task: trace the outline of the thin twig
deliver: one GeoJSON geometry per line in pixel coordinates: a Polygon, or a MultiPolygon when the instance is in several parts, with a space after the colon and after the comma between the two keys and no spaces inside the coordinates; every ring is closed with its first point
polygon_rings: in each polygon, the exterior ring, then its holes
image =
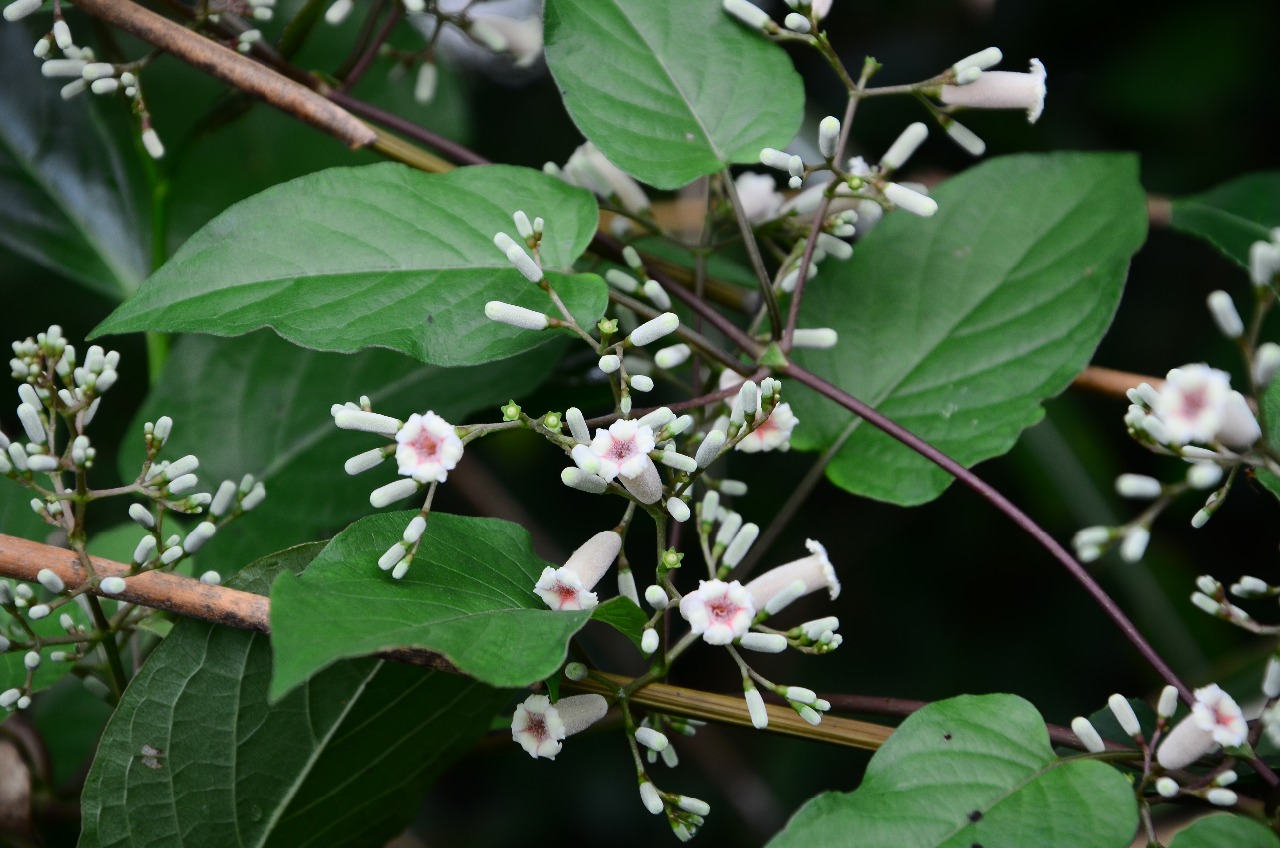
{"type": "Polygon", "coordinates": [[[373,130],[341,107],[313,91],[249,58],[199,35],[179,24],[127,0],[74,0],[75,5],[87,13],[117,26],[142,40],[167,52],[218,79],[260,98],[279,109],[323,130],[354,149],[371,145],[378,137],[373,130]]]}
{"type": "Polygon", "coordinates": [[[1177,688],[1187,704],[1193,702],[1192,692],[1141,634],[1116,603],[1084,568],[1046,531],[1003,495],[958,462],[926,441],[856,398],[811,372],[789,363],[783,373],[829,398],[949,473],[1005,515],[1034,539],[1065,567],[1068,571],[1094,599],[1164,680],[1177,688]]]}

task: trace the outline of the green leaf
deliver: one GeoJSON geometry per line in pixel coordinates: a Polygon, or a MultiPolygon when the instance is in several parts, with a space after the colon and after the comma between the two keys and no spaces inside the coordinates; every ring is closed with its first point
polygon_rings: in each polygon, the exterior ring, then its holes
{"type": "MultiPolygon", "coordinates": [[[[281,846],[382,844],[405,828],[418,809],[423,792],[445,766],[483,734],[490,718],[505,702],[505,694],[464,678],[373,659],[337,663],[273,706],[265,700],[272,666],[267,636],[184,619],[152,654],[131,684],[106,729],[82,795],[83,820],[82,847],[119,844],[281,846]]],[[[312,544],[271,556],[232,582],[239,588],[263,590],[275,572],[298,572],[321,548],[312,544]]]]}
{"type": "Polygon", "coordinates": [[[1224,254],[1247,269],[1249,249],[1253,242],[1270,239],[1271,229],[1280,226],[1280,171],[1269,171],[1242,176],[1200,194],[1172,200],[1172,214],[1170,223],[1173,228],[1207,240],[1224,254]]]}
{"type": "Polygon", "coordinates": [[[564,105],[580,130],[609,160],[638,179],[662,189],[677,188],[732,163],[757,163],[762,147],[786,147],[800,126],[804,99],[802,83],[785,53],[758,33],[749,32],[725,13],[717,0],[665,4],[648,0],[548,0],[545,11],[547,63],[563,94],[564,105]]]}
{"type": "MultiPolygon", "coordinates": [[[[346,352],[382,346],[440,366],[470,365],[510,357],[550,340],[556,333],[527,331],[490,321],[483,312],[487,301],[502,300],[557,315],[548,296],[526,280],[493,244],[494,233],[514,230],[512,214],[521,209],[548,222],[540,253],[545,269],[567,272],[595,233],[598,212],[592,195],[531,169],[505,166],[468,167],[445,174],[427,174],[393,163],[362,167],[330,169],[275,186],[228,209],[194,235],[136,294],[103,322],[91,336],[147,330],[237,335],[267,326],[294,343],[319,350],[346,352]]],[[[603,315],[607,296],[603,281],[593,275],[569,276],[553,272],[549,277],[570,310],[586,326],[603,315]]]]}
{"type": "Polygon", "coordinates": [[[0,238],[0,245],[114,300],[120,300],[135,290],[146,275],[149,223],[137,204],[125,155],[98,119],[87,96],[64,102],[58,91],[67,80],[45,79],[30,52],[36,37],[22,25],[6,24],[0,32],[0,116],[0,238]]]}
{"type": "Polygon", "coordinates": [[[201,566],[227,573],[264,554],[303,541],[328,538],[358,516],[370,512],[369,492],[395,478],[393,462],[352,478],[341,468],[348,457],[387,443],[383,438],[338,429],[333,423],[329,406],[368,395],[377,411],[401,418],[431,409],[454,424],[481,407],[493,406],[489,420],[498,420],[497,406],[536,387],[564,346],[552,344],[508,362],[457,369],[430,368],[388,351],[368,351],[353,355],[324,354],[295,347],[266,332],[229,340],[198,336],[182,338],[173,349],[159,383],[135,419],[120,460],[120,477],[133,480],[142,462],[141,425],[167,413],[176,419],[164,456],[173,459],[192,452],[201,459],[200,476],[206,491],[214,491],[222,479],[238,479],[250,472],[266,483],[268,497],[259,507],[218,534],[199,552],[201,566]]]}
{"type": "Polygon", "coordinates": [[[968,848],[977,844],[987,848],[1063,848],[1127,846],[1139,822],[1131,784],[1117,771],[1104,763],[1083,758],[1057,759],[1051,750],[1043,719],[1031,704],[1013,695],[960,696],[931,704],[909,717],[872,758],[859,788],[849,793],[826,792],[807,802],[770,844],[773,848],[857,845],[861,848],[968,848]]]}
{"type": "MultiPolygon", "coordinates": [[[[798,351],[796,361],[874,407],[967,466],[1010,450],[1021,431],[1043,417],[1042,401],[1059,393],[1084,368],[1110,322],[1118,302],[1130,257],[1143,242],[1146,226],[1145,203],[1134,156],[1075,153],[1005,157],[986,162],[944,183],[935,193],[940,209],[932,219],[922,219],[903,213],[891,215],[866,236],[846,263],[828,260],[805,295],[800,326],[837,328],[840,342],[835,349],[798,351]]],[[[798,388],[787,395],[800,422],[791,443],[804,450],[822,450],[848,436],[827,468],[827,477],[847,491],[905,505],[924,503],[943,492],[953,478],[913,452],[818,395],[798,388]]]]}
{"type": "Polygon", "coordinates": [[[1177,834],[1170,843],[1170,848],[1221,848],[1226,845],[1235,848],[1280,848],[1280,838],[1263,824],[1247,817],[1222,813],[1199,819],[1177,834]]]}
{"type": "Polygon", "coordinates": [[[55,530],[37,517],[29,505],[34,493],[5,478],[0,478],[0,532],[33,541],[43,542],[55,530]]]}
{"type": "Polygon", "coordinates": [[[546,564],[532,552],[529,534],[518,525],[498,520],[432,514],[415,560],[403,579],[396,581],[376,567],[377,559],[400,538],[414,511],[368,516],[339,533],[302,576],[282,575],[271,589],[271,625],[276,664],[270,695],[276,699],[335,660],[393,649],[420,649],[441,654],[464,673],[496,687],[522,687],[555,673],[566,656],[568,639],[586,623],[590,613],[550,611],[532,590],[546,564]]]}
{"type": "Polygon", "coordinates": [[[619,596],[608,600],[592,609],[591,619],[603,622],[613,627],[626,636],[639,648],[645,627],[650,617],[629,598],[619,596]]]}

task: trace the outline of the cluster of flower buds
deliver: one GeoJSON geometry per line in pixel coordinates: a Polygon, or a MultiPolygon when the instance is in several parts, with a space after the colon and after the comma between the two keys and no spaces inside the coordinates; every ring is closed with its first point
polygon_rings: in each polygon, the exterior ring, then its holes
{"type": "MultiPolygon", "coordinates": [[[[374,468],[394,454],[401,478],[377,488],[370,495],[370,505],[380,509],[419,492],[422,488],[444,482],[463,455],[464,446],[456,428],[431,410],[423,414],[413,413],[405,421],[374,412],[369,398],[363,395],[358,403],[333,404],[331,414],[338,428],[372,433],[389,437],[394,443],[357,454],[346,461],[344,468],[349,475],[355,475],[374,468]]],[[[379,558],[379,566],[397,579],[404,576],[416,552],[425,528],[425,516],[420,514],[411,521],[400,540],[379,558]]]]}
{"type": "MultiPolygon", "coordinates": [[[[1168,799],[1180,796],[1200,798],[1216,806],[1233,806],[1237,800],[1235,792],[1225,788],[1235,782],[1237,775],[1231,770],[1222,770],[1207,781],[1198,781],[1195,787],[1181,787],[1174,778],[1160,772],[1184,769],[1222,747],[1233,748],[1246,744],[1249,726],[1237,702],[1215,683],[1195,690],[1191,712],[1169,730],[1170,723],[1177,709],[1179,691],[1171,685],[1163,689],[1157,704],[1155,726],[1150,741],[1145,737],[1139,720],[1129,700],[1117,693],[1108,699],[1108,706],[1120,727],[1144,753],[1154,747],[1155,771],[1153,776],[1159,775],[1152,785],[1159,797],[1168,799]]],[[[1101,753],[1107,750],[1107,745],[1089,719],[1078,716],[1071,723],[1072,730],[1088,753],[1101,753]]],[[[1273,660],[1268,667],[1264,690],[1272,700],[1280,693],[1280,666],[1273,660]]]]}
{"type": "MultiPolygon", "coordinates": [[[[798,35],[808,35],[828,14],[832,5],[832,0],[787,0],[787,4],[793,11],[787,14],[783,21],[788,31],[798,35]]],[[[748,27],[772,35],[778,35],[781,31],[768,14],[748,0],[721,0],[724,11],[748,27]]]]}
{"type": "MultiPolygon", "coordinates": [[[[88,90],[101,96],[121,93],[132,101],[133,111],[141,117],[141,142],[153,159],[163,157],[164,148],[151,124],[150,117],[141,93],[137,72],[146,61],[123,65],[97,61],[92,48],[75,44],[69,26],[55,5],[55,18],[51,30],[37,41],[33,49],[34,56],[42,61],[41,73],[47,78],[68,80],[59,92],[66,101],[88,90]]],[[[9,21],[16,21],[42,9],[43,0],[15,0],[3,8],[3,17],[9,21]]],[[[273,4],[275,0],[253,0],[273,4]]]]}

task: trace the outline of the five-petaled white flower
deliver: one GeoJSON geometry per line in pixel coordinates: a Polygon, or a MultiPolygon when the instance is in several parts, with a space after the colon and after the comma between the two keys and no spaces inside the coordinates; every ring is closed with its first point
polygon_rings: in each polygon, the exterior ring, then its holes
{"type": "Polygon", "coordinates": [[[1230,378],[1226,373],[1203,364],[1192,364],[1170,370],[1152,412],[1163,424],[1170,443],[1179,445],[1191,442],[1208,443],[1218,441],[1232,448],[1246,448],[1260,437],[1260,429],[1243,396],[1230,388],[1230,378]]]}
{"type": "Polygon", "coordinates": [[[693,633],[700,634],[707,643],[714,645],[727,645],[747,633],[756,612],[751,596],[739,581],[726,582],[719,580],[700,581],[699,589],[683,597],[680,603],[680,613],[689,623],[693,633]]]}
{"type": "Polygon", "coordinates": [[[445,481],[449,470],[453,469],[462,456],[464,447],[453,426],[430,410],[424,415],[412,414],[395,435],[397,444],[396,457],[399,473],[412,478],[422,484],[445,481]]]}
{"type": "Polygon", "coordinates": [[[647,454],[655,448],[653,429],[646,425],[640,425],[634,420],[621,419],[614,422],[608,430],[598,429],[590,447],[591,452],[599,459],[599,470],[594,472],[607,481],[611,481],[620,475],[624,478],[637,478],[653,463],[647,454]]]}

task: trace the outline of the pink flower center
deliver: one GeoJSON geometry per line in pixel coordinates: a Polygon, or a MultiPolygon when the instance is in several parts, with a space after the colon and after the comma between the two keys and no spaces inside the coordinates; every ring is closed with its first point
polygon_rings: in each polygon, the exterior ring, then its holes
{"type": "Polygon", "coordinates": [[[1196,417],[1207,405],[1207,398],[1206,393],[1203,388],[1197,388],[1192,390],[1183,392],[1183,414],[1187,417],[1196,417]]]}
{"type": "Polygon", "coordinates": [[[419,463],[438,460],[442,444],[442,440],[423,427],[415,438],[407,444],[418,454],[419,463]]]}
{"type": "Polygon", "coordinates": [[[727,597],[723,596],[707,602],[706,606],[709,617],[714,621],[718,623],[724,623],[732,620],[741,608],[741,607],[735,604],[727,597]]]}
{"type": "Polygon", "coordinates": [[[631,457],[637,451],[634,438],[623,440],[613,439],[611,444],[606,454],[607,458],[619,463],[631,457]]]}
{"type": "Polygon", "coordinates": [[[544,716],[540,713],[529,712],[529,722],[525,731],[535,738],[539,743],[543,742],[547,737],[548,733],[544,716]]]}
{"type": "Polygon", "coordinates": [[[557,593],[560,603],[562,607],[570,603],[576,603],[578,600],[578,590],[561,582],[557,582],[553,590],[557,593]]]}
{"type": "Polygon", "coordinates": [[[1217,726],[1227,728],[1231,727],[1235,715],[1227,708],[1225,703],[1220,702],[1212,707],[1214,721],[1217,726]]]}

